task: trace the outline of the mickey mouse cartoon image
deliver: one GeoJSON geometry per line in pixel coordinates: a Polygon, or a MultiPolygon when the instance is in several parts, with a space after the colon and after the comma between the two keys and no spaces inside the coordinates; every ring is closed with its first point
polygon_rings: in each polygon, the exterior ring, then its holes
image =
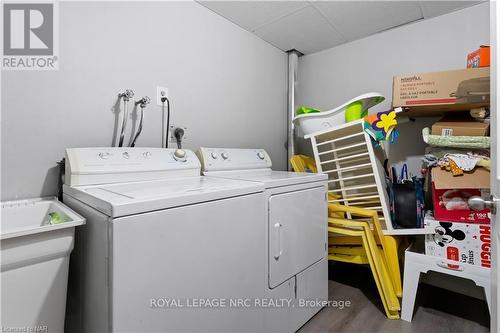
{"type": "Polygon", "coordinates": [[[446,222],[439,222],[440,226],[435,228],[434,240],[436,244],[442,247],[446,244],[450,243],[454,240],[460,240],[458,241],[464,240],[466,236],[464,232],[460,230],[456,230],[452,231],[450,228],[452,227],[452,223],[446,222]]]}

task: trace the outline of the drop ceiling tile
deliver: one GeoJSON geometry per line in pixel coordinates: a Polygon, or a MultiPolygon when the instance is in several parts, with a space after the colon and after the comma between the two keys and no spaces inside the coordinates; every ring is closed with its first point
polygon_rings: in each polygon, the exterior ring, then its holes
{"type": "Polygon", "coordinates": [[[268,23],[308,6],[308,3],[304,1],[199,1],[199,3],[245,29],[251,31],[259,27],[264,24],[268,23]]]}
{"type": "Polygon", "coordinates": [[[479,3],[482,1],[420,1],[421,6],[425,19],[441,15],[457,10],[462,9],[479,3]]]}
{"type": "Polygon", "coordinates": [[[365,37],[378,32],[423,18],[423,14],[418,1],[315,1],[311,3],[325,15],[332,25],[348,40],[353,40],[365,37]]]}
{"type": "Polygon", "coordinates": [[[307,7],[272,23],[265,25],[254,31],[255,34],[284,51],[295,49],[305,54],[312,53],[338,45],[345,41],[317,11],[311,7],[307,7]]]}

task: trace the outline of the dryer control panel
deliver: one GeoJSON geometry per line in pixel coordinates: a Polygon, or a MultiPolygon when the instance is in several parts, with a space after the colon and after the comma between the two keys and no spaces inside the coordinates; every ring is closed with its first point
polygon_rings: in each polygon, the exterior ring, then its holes
{"type": "Polygon", "coordinates": [[[200,147],[196,153],[202,164],[202,172],[213,171],[246,170],[263,169],[269,169],[273,166],[270,157],[264,149],[247,149],[225,148],[212,148],[200,147]]]}
{"type": "Polygon", "coordinates": [[[72,186],[79,185],[87,185],[165,179],[180,177],[199,176],[201,165],[193,151],[176,149],[152,148],[110,147],[98,147],[94,148],[72,148],[66,149],[65,166],[65,184],[72,186]]]}

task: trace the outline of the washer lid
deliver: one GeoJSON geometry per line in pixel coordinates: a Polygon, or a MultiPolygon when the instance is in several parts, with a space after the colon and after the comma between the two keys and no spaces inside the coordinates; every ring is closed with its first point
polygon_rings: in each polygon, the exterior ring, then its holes
{"type": "Polygon", "coordinates": [[[207,176],[218,177],[242,180],[257,182],[260,182],[264,184],[265,188],[270,188],[300,184],[321,181],[326,181],[328,178],[326,174],[289,172],[285,171],[275,171],[268,169],[262,170],[248,170],[244,171],[240,170],[236,171],[203,172],[207,176]]]}
{"type": "Polygon", "coordinates": [[[162,180],[87,186],[81,186],[71,187],[64,184],[64,193],[79,200],[109,216],[114,217],[136,214],[157,210],[215,200],[264,191],[262,184],[238,180],[202,177],[189,177],[172,180],[162,180]]]}

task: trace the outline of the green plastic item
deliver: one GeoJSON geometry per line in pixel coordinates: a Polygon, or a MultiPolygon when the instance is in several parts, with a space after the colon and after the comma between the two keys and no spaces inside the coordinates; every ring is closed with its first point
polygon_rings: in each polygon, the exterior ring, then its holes
{"type": "Polygon", "coordinates": [[[363,110],[363,103],[360,101],[356,101],[347,106],[345,112],[345,119],[346,123],[364,118],[368,114],[368,110],[367,109],[363,110]]]}
{"type": "Polygon", "coordinates": [[[296,115],[306,114],[313,113],[317,113],[321,112],[320,110],[308,107],[302,106],[300,106],[296,111],[296,115]]]}
{"type": "Polygon", "coordinates": [[[431,135],[431,130],[427,127],[422,130],[422,134],[424,142],[432,146],[441,147],[469,149],[479,148],[486,149],[490,148],[490,137],[478,136],[449,136],[431,135]]]}
{"type": "Polygon", "coordinates": [[[63,217],[57,212],[53,212],[48,214],[49,220],[49,224],[53,225],[56,224],[60,224],[64,222],[63,219],[63,217]]]}

